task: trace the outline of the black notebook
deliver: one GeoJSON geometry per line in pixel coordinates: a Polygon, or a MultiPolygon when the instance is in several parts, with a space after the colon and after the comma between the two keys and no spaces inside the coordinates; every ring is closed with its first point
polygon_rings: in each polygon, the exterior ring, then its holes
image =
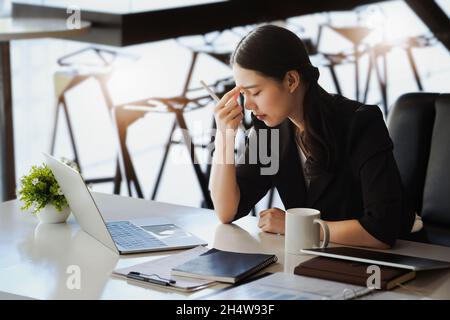
{"type": "Polygon", "coordinates": [[[210,249],[209,251],[187,262],[172,269],[172,274],[174,275],[197,278],[230,283],[235,283],[261,270],[272,263],[276,262],[278,258],[274,255],[264,254],[254,254],[223,251],[216,249],[210,249]]]}

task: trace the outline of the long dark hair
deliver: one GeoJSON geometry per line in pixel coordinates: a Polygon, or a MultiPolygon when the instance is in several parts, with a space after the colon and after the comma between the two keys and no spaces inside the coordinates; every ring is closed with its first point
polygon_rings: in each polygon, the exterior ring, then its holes
{"type": "Polygon", "coordinates": [[[336,156],[337,150],[333,136],[330,122],[327,115],[326,100],[330,98],[329,94],[318,85],[319,70],[311,64],[305,45],[297,35],[287,29],[273,25],[263,25],[253,30],[239,42],[230,59],[230,65],[237,64],[246,69],[252,70],[281,82],[289,70],[297,70],[302,78],[306,83],[307,87],[304,99],[304,116],[305,128],[302,140],[309,154],[306,164],[306,171],[309,178],[313,178],[325,171],[333,171],[336,165],[336,156]]]}

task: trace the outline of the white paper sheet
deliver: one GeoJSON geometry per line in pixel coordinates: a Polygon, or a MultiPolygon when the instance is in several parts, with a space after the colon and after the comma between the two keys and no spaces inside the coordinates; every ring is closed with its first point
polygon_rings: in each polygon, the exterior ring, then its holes
{"type": "Polygon", "coordinates": [[[279,272],[268,276],[231,289],[225,290],[215,294],[206,296],[205,299],[220,300],[239,300],[243,299],[256,300],[341,300],[360,298],[385,299],[420,299],[421,297],[392,292],[387,292],[372,290],[365,287],[308,277],[300,276],[292,274],[279,272]]]}

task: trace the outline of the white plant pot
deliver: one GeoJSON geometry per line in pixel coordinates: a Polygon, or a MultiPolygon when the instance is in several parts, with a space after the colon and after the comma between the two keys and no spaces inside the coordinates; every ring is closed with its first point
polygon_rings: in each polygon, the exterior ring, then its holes
{"type": "Polygon", "coordinates": [[[69,216],[71,212],[69,206],[65,207],[62,211],[57,211],[57,209],[52,205],[46,205],[42,210],[37,213],[37,216],[41,223],[47,223],[51,224],[58,223],[62,223],[66,221],[69,216]]]}

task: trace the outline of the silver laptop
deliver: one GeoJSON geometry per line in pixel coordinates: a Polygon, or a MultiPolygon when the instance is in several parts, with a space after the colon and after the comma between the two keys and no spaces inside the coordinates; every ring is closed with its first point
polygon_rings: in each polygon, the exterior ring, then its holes
{"type": "Polygon", "coordinates": [[[125,254],[156,251],[162,251],[175,249],[190,248],[200,245],[207,245],[207,243],[172,223],[169,220],[162,217],[142,219],[105,222],[94,199],[79,173],[67,165],[49,155],[44,153],[45,158],[68,202],[71,209],[82,229],[107,247],[119,254],[125,254]]]}

